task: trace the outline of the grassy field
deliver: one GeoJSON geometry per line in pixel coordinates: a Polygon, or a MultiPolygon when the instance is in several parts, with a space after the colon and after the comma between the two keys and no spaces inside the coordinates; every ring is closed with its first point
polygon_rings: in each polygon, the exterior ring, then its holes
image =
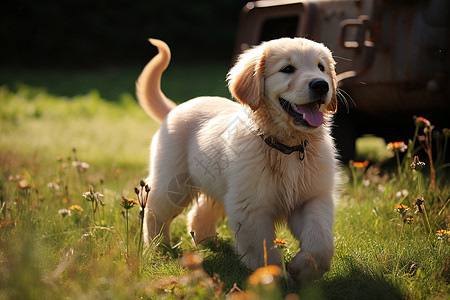
{"type": "MultiPolygon", "coordinates": [[[[0,299],[7,299],[91,299],[179,298],[202,299],[237,297],[254,300],[256,296],[266,299],[427,299],[448,299],[450,294],[450,243],[448,233],[440,230],[449,230],[449,174],[445,164],[450,159],[442,154],[445,138],[434,141],[435,187],[432,189],[428,156],[423,149],[416,154],[428,164],[420,171],[411,170],[409,155],[422,144],[418,142],[403,153],[385,150],[383,141],[374,137],[359,141],[358,146],[364,153],[381,147],[383,161],[344,164],[345,183],[336,211],[335,238],[336,252],[331,269],[321,280],[296,286],[275,275],[267,268],[253,274],[242,265],[232,250],[232,234],[227,227],[226,220],[220,224],[217,238],[203,246],[195,246],[186,228],[184,215],[179,216],[173,225],[173,247],[161,246],[157,240],[141,253],[139,249],[140,223],[139,204],[125,210],[122,199],[137,199],[134,189],[147,174],[148,148],[150,140],[158,125],[147,117],[134,100],[133,85],[140,68],[90,73],[44,72],[0,72],[0,205],[0,299]],[[418,197],[423,197],[424,204],[416,203],[418,197]]],[[[224,79],[227,66],[190,66],[186,65],[168,73],[163,83],[169,97],[180,100],[203,94],[228,96],[224,79]],[[193,68],[201,83],[190,81],[193,68]]],[[[299,248],[285,228],[279,228],[278,233],[286,262],[299,248]]],[[[417,129],[420,136],[427,127],[417,129]]],[[[416,135],[407,132],[411,139],[416,135]]]]}

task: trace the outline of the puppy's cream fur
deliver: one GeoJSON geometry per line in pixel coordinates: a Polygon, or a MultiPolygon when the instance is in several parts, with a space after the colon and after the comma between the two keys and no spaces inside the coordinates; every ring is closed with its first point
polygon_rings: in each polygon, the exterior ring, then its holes
{"type": "Polygon", "coordinates": [[[264,265],[264,240],[266,240],[267,258],[269,264],[282,265],[281,252],[273,245],[275,225],[286,220],[294,237],[300,241],[301,249],[288,266],[288,272],[295,281],[320,278],[329,268],[334,251],[332,230],[334,221],[334,201],[337,184],[337,165],[335,149],[329,128],[333,113],[336,109],[336,84],[335,63],[329,50],[321,44],[302,38],[289,39],[284,38],[263,43],[241,55],[228,75],[230,93],[242,104],[218,97],[199,97],[177,106],[163,94],[160,88],[160,78],[170,59],[170,50],[162,41],[151,39],[151,43],[158,47],[159,52],[144,69],[137,82],[137,93],[140,104],[152,118],[162,123],[151,144],[150,174],[147,182],[152,188],[145,214],[144,238],[146,245],[161,232],[170,243],[170,223],[184,208],[193,203],[192,208],[188,215],[188,230],[194,232],[196,241],[201,241],[216,234],[216,222],[226,214],[236,239],[235,247],[247,266],[253,269],[264,265]],[[280,106],[280,97],[297,106],[313,101],[309,85],[313,79],[321,79],[330,86],[319,107],[324,120],[321,126],[313,126],[297,121],[280,106]],[[302,161],[299,157],[299,153],[285,154],[269,146],[259,137],[260,133],[288,146],[293,146],[308,141],[302,161]],[[294,67],[288,72],[283,68],[287,66],[294,67]]]}

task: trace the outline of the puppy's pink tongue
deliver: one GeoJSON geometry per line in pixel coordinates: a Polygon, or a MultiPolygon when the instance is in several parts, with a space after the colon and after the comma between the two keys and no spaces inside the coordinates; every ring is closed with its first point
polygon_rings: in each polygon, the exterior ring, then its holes
{"type": "Polygon", "coordinates": [[[317,102],[313,102],[308,104],[300,105],[293,105],[293,109],[299,113],[304,115],[304,117],[309,124],[316,127],[321,125],[323,122],[323,113],[319,111],[319,106],[317,102]]]}

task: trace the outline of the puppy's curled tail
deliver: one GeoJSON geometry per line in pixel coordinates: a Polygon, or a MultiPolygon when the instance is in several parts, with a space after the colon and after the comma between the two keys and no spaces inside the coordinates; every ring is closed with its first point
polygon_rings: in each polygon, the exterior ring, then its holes
{"type": "Polygon", "coordinates": [[[158,48],[158,53],[144,68],[136,83],[136,89],[137,97],[141,106],[148,115],[155,120],[161,123],[165,117],[176,105],[174,102],[166,97],[161,90],[161,78],[162,74],[169,64],[171,56],[170,50],[166,43],[160,40],[154,39],[149,39],[150,43],[158,48]]]}

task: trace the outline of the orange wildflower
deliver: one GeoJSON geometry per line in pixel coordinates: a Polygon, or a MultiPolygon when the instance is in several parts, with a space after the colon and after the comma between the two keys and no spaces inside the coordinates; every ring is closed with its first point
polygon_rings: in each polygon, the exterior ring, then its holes
{"type": "Polygon", "coordinates": [[[395,206],[396,211],[398,209],[402,209],[407,210],[410,208],[406,205],[399,205],[395,206]]]}
{"type": "Polygon", "coordinates": [[[357,168],[364,168],[368,166],[369,165],[369,161],[365,160],[364,162],[353,162],[353,166],[357,168]]]}
{"type": "Polygon", "coordinates": [[[409,210],[409,207],[405,205],[399,205],[395,206],[395,211],[399,213],[404,214],[409,210]]]}
{"type": "Polygon", "coordinates": [[[450,236],[450,231],[449,231],[442,229],[441,230],[437,230],[436,234],[438,238],[438,239],[443,240],[446,236],[450,236]]]}
{"type": "Polygon", "coordinates": [[[442,229],[441,230],[437,230],[437,235],[450,235],[450,231],[449,231],[442,229]]]}
{"type": "Polygon", "coordinates": [[[398,141],[400,142],[392,142],[388,143],[387,148],[389,150],[400,150],[398,151],[403,152],[408,148],[407,145],[402,141],[398,141]]]}
{"type": "Polygon", "coordinates": [[[283,245],[287,244],[287,241],[285,239],[277,238],[273,241],[274,244],[278,244],[283,245]]]}
{"type": "Polygon", "coordinates": [[[415,117],[415,122],[417,125],[426,127],[430,127],[431,125],[430,121],[429,121],[426,119],[422,117],[415,117]]]}
{"type": "Polygon", "coordinates": [[[281,276],[281,268],[275,265],[270,265],[256,269],[250,276],[249,275],[248,282],[250,285],[269,284],[273,283],[277,277],[281,276]]]}
{"type": "Polygon", "coordinates": [[[122,197],[122,201],[121,206],[126,209],[128,209],[132,208],[136,203],[137,206],[138,202],[137,201],[133,199],[129,199],[124,197],[122,197]]]}
{"type": "Polygon", "coordinates": [[[83,210],[84,209],[80,206],[75,204],[75,205],[70,206],[68,209],[72,211],[74,211],[74,210],[82,212],[83,210]]]}

